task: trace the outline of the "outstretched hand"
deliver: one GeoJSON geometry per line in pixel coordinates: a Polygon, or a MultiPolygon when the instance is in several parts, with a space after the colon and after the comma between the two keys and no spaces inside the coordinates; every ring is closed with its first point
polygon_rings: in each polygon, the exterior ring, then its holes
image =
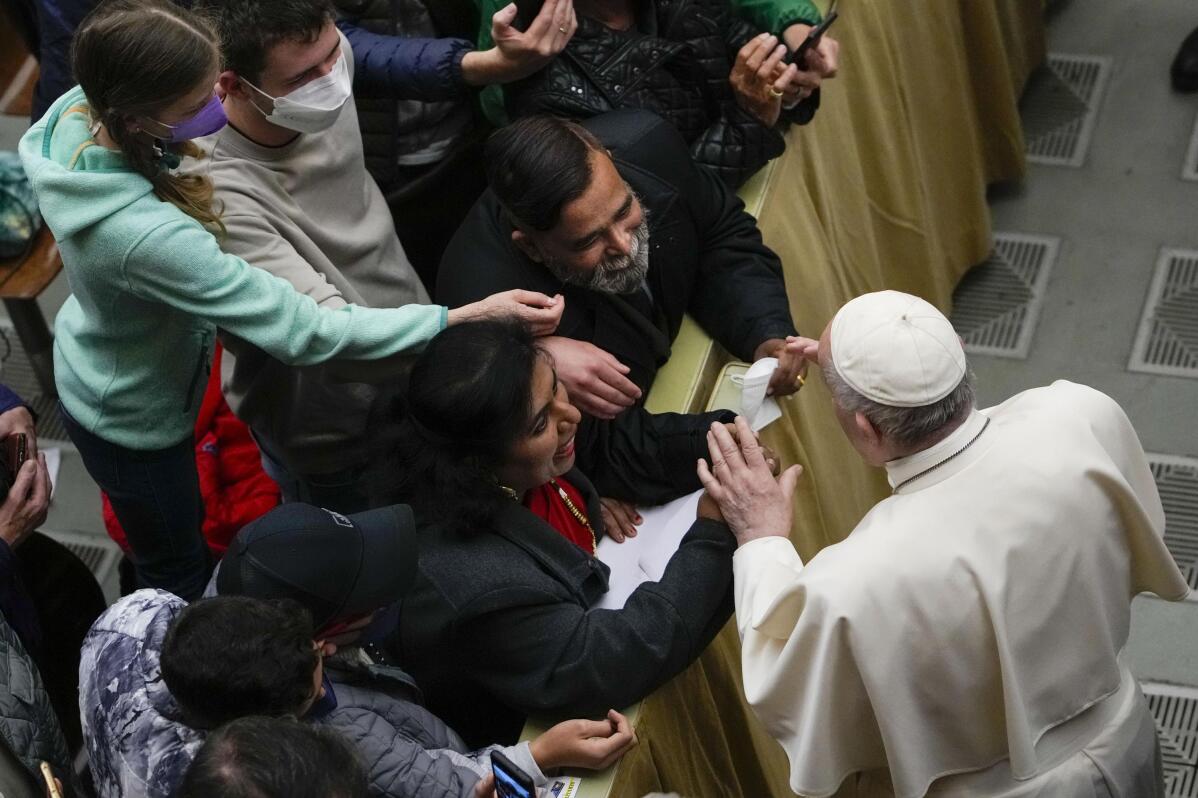
{"type": "Polygon", "coordinates": [[[497,320],[518,320],[528,326],[534,336],[552,335],[560,322],[566,301],[561,295],[550,297],[542,293],[519,289],[515,289],[492,295],[482,300],[448,311],[448,324],[452,325],[466,321],[497,320]]]}
{"type": "Polygon", "coordinates": [[[577,29],[577,19],[572,0],[546,0],[536,17],[528,23],[527,29],[522,31],[515,27],[518,11],[515,3],[507,4],[492,16],[491,32],[495,47],[488,50],[467,53],[462,62],[462,74],[467,84],[484,85],[508,83],[528,76],[543,68],[565,48],[577,29]]]}
{"type": "Polygon", "coordinates": [[[759,538],[774,536],[785,537],[789,535],[793,518],[793,500],[798,480],[803,470],[801,466],[793,465],[775,479],[767,462],[766,453],[744,418],[739,415],[735,421],[738,435],[734,438],[722,424],[713,424],[708,434],[708,444],[712,465],[703,460],[698,461],[698,475],[708,495],[719,508],[720,513],[740,545],[759,538]]]}

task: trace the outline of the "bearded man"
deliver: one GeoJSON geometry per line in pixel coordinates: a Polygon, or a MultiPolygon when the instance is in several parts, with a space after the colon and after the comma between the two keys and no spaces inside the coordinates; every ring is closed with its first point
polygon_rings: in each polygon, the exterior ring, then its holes
{"type": "Polygon", "coordinates": [[[606,419],[639,402],[668,356],[684,314],[690,313],[709,334],[740,359],[781,358],[770,387],[777,396],[796,391],[804,359],[786,350],[786,337],[795,335],[779,258],[763,242],[756,223],[733,192],[708,170],[696,165],[682,136],[662,118],[643,110],[621,110],[591,118],[581,125],[548,116],[527,117],[492,134],[484,150],[490,187],[475,205],[445,251],[436,286],[437,299],[455,307],[507,287],[546,290],[566,296],[565,311],[555,336],[544,340],[573,402],[590,417],[606,419]]]}

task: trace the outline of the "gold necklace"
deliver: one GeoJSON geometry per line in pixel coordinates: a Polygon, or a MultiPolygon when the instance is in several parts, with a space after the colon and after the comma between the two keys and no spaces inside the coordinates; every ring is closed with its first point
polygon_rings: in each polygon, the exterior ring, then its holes
{"type": "Polygon", "coordinates": [[[550,484],[554,487],[565,504],[568,510],[576,520],[583,524],[590,533],[592,538],[593,554],[597,554],[597,539],[593,528],[587,517],[576,506],[562,487],[558,484],[556,480],[551,479],[550,484]]]}

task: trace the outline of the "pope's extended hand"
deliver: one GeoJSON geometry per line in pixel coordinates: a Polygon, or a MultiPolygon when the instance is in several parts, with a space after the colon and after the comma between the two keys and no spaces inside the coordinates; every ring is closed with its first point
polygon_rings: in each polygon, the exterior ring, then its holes
{"type": "Polygon", "coordinates": [[[767,462],[764,450],[744,418],[739,416],[736,420],[738,435],[735,439],[722,424],[713,424],[708,434],[708,444],[712,465],[703,460],[698,461],[698,474],[707,494],[718,506],[721,514],[740,545],[759,538],[773,536],[788,537],[793,517],[793,496],[803,467],[797,465],[789,467],[778,479],[774,477],[767,462]]]}

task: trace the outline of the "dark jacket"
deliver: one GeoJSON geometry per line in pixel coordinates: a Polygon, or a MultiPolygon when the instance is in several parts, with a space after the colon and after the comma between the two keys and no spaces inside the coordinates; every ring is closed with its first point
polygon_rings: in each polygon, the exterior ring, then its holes
{"type": "Polygon", "coordinates": [[[0,616],[0,742],[24,770],[16,770],[13,761],[3,756],[4,773],[0,780],[5,784],[25,785],[40,783],[39,764],[43,760],[49,762],[60,779],[68,785],[72,784],[72,761],[51,703],[36,666],[12,628],[0,616]]]}
{"type": "MultiPolygon", "coordinates": [[[[486,740],[514,741],[527,713],[561,718],[602,714],[641,699],[689,665],[699,655],[731,615],[733,538],[724,523],[697,520],[674,553],[661,581],[640,585],[621,610],[592,609],[608,588],[608,567],[569,541],[534,514],[515,502],[504,506],[487,529],[452,531],[426,515],[421,516],[419,575],[416,584],[404,600],[391,649],[422,688],[430,708],[457,728],[470,746],[486,740]]],[[[654,453],[638,453],[621,444],[613,447],[630,483],[660,480],[660,472],[674,472],[677,490],[659,493],[655,501],[671,499],[699,488],[694,465],[705,449],[705,431],[713,420],[728,420],[730,413],[674,417],[671,423],[691,429],[654,453]]],[[[604,534],[597,490],[577,467],[565,476],[586,498],[587,514],[599,538],[604,534]]]]}
{"type": "Polygon", "coordinates": [[[556,334],[586,341],[606,350],[630,368],[629,378],[647,392],[659,368],[667,359],[685,313],[690,313],[708,333],[740,360],[752,360],[755,349],[766,340],[795,334],[779,257],[763,243],[757,224],[736,195],[709,171],[696,166],[679,134],[659,116],[645,111],[624,110],[593,118],[584,123],[613,152],[616,167],[640,198],[649,215],[650,259],[647,281],[653,296],[652,307],[643,293],[612,295],[563,284],[546,268],[530,259],[511,242],[511,227],[491,190],[484,193],[462,224],[444,255],[434,294],[437,301],[455,308],[498,292],[519,288],[563,295],[567,304],[556,334]]]}
{"type": "MultiPolygon", "coordinates": [[[[697,162],[713,168],[729,186],[738,187],[770,160],[783,152],[786,143],[779,129],[767,127],[740,108],[728,79],[740,48],[760,32],[736,16],[726,0],[647,0],[639,5],[637,25],[629,31],[616,31],[580,14],[578,30],[561,55],[541,71],[505,89],[507,113],[514,118],[547,112],[572,118],[585,118],[618,108],[641,108],[659,113],[679,130],[697,162]]],[[[818,106],[818,93],[783,114],[783,121],[808,122],[818,106]]]]}
{"type": "Polygon", "coordinates": [[[445,115],[461,113],[470,116],[468,87],[461,76],[461,60],[474,46],[471,37],[477,24],[477,12],[471,2],[460,0],[428,2],[421,0],[334,0],[339,16],[338,25],[350,43],[355,57],[354,90],[368,171],[385,190],[396,184],[399,177],[397,138],[400,131],[400,101],[420,101],[428,106],[426,114],[416,104],[405,104],[404,111],[419,123],[431,116],[430,127],[436,127],[445,115]],[[436,35],[452,38],[415,38],[401,23],[406,17],[420,13],[436,35]],[[459,111],[440,101],[455,100],[465,106],[459,111]]]}

